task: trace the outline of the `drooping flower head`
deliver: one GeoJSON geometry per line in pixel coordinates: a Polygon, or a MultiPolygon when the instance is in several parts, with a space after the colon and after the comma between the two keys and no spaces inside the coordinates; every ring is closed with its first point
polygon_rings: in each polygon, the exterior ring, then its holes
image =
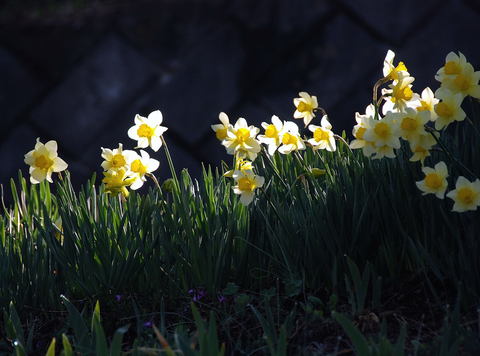
{"type": "Polygon", "coordinates": [[[123,146],[120,142],[118,148],[113,150],[109,149],[101,148],[102,152],[101,156],[105,160],[100,164],[105,171],[109,170],[113,170],[124,169],[127,173],[129,170],[130,164],[137,155],[135,151],[129,150],[123,150],[123,146]]]}
{"type": "Polygon", "coordinates": [[[421,171],[425,174],[425,178],[421,181],[416,182],[417,187],[421,190],[423,195],[430,194],[435,194],[438,199],[443,199],[448,185],[446,178],[448,177],[448,172],[446,164],[442,161],[434,165],[434,168],[427,167],[423,167],[421,171]]]}
{"type": "Polygon", "coordinates": [[[242,204],[246,206],[251,203],[255,195],[255,190],[263,186],[264,182],[264,177],[256,175],[250,170],[243,171],[235,171],[233,175],[236,185],[233,187],[234,193],[240,195],[240,200],[242,204]]]}
{"type": "Polygon", "coordinates": [[[318,107],[318,102],[316,96],[311,96],[305,92],[299,92],[299,98],[294,98],[293,102],[297,110],[294,113],[294,119],[303,119],[306,128],[315,116],[315,111],[318,107]]]}
{"type": "Polygon", "coordinates": [[[230,124],[228,116],[223,112],[222,111],[219,115],[219,119],[221,122],[221,124],[217,124],[211,125],[212,130],[214,131],[218,140],[222,141],[226,139],[228,130],[232,125],[230,124]]]}
{"type": "Polygon", "coordinates": [[[141,116],[137,114],[134,119],[135,125],[128,130],[128,136],[132,139],[138,141],[136,148],[145,148],[150,146],[155,152],[159,150],[162,145],[162,142],[160,136],[169,129],[161,125],[163,118],[162,114],[158,109],[149,114],[147,118],[141,116]]]}
{"type": "Polygon", "coordinates": [[[243,158],[247,157],[251,160],[254,161],[261,149],[259,142],[256,139],[259,129],[253,125],[249,126],[244,118],[239,118],[235,124],[227,130],[227,137],[221,142],[226,148],[228,153],[243,158]]]}
{"type": "Polygon", "coordinates": [[[123,168],[114,170],[110,170],[103,172],[104,176],[102,181],[105,185],[105,190],[106,192],[115,196],[121,193],[124,197],[128,197],[129,193],[127,187],[133,184],[136,178],[128,176],[126,170],[123,168]]]}
{"type": "Polygon", "coordinates": [[[454,205],[451,211],[460,212],[471,211],[476,210],[480,203],[480,181],[478,178],[473,182],[471,182],[461,175],[457,180],[456,185],[456,189],[451,191],[446,196],[454,201],[454,205]]]}
{"type": "Polygon", "coordinates": [[[389,85],[389,89],[382,89],[382,93],[385,97],[385,102],[382,108],[382,112],[385,116],[387,112],[398,112],[403,111],[407,107],[417,107],[419,104],[419,95],[412,91],[412,83],[415,79],[412,77],[407,75],[406,72],[398,72],[398,80],[389,85]]]}
{"type": "Polygon", "coordinates": [[[332,152],[336,150],[336,145],[334,135],[332,131],[332,126],[328,120],[327,115],[323,115],[321,122],[321,126],[309,125],[308,129],[313,133],[313,137],[307,141],[312,145],[313,149],[325,149],[332,152]]]}
{"type": "Polygon", "coordinates": [[[409,74],[407,70],[407,68],[403,62],[399,62],[397,66],[394,65],[393,62],[395,55],[394,51],[388,50],[387,54],[384,61],[383,72],[384,77],[390,79],[388,80],[397,81],[399,77],[399,72],[403,72],[403,74],[409,76],[409,74]]]}
{"type": "Polygon", "coordinates": [[[412,162],[421,161],[422,166],[426,157],[430,156],[430,152],[433,146],[437,143],[434,137],[429,133],[426,134],[420,136],[417,142],[413,143],[410,143],[410,148],[413,154],[409,160],[412,162]]]}
{"type": "Polygon", "coordinates": [[[30,181],[33,185],[39,183],[46,179],[48,182],[52,182],[51,176],[53,172],[60,172],[64,170],[68,167],[67,163],[57,156],[57,142],[53,140],[49,141],[45,144],[40,142],[39,138],[37,138],[35,148],[27,153],[24,158],[25,163],[30,166],[29,171],[30,177],[30,181]]]}

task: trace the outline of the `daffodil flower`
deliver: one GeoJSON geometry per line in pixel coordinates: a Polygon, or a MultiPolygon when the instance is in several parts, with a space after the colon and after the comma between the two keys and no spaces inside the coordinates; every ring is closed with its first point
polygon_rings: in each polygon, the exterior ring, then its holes
{"type": "Polygon", "coordinates": [[[146,174],[151,173],[158,169],[159,165],[159,161],[150,157],[148,153],[143,150],[139,150],[141,155],[137,155],[133,160],[130,165],[130,172],[129,176],[135,179],[130,188],[133,190],[139,189],[143,185],[146,180],[146,174]]]}
{"type": "Polygon", "coordinates": [[[110,170],[103,172],[104,176],[102,181],[105,185],[105,191],[115,196],[121,193],[124,197],[128,197],[129,193],[127,187],[131,185],[135,182],[136,178],[134,177],[128,177],[127,172],[124,168],[114,170],[110,170]]]}
{"type": "Polygon", "coordinates": [[[228,154],[236,155],[237,157],[242,158],[248,157],[250,160],[254,161],[261,149],[259,142],[256,139],[259,129],[253,125],[249,126],[244,118],[239,118],[235,124],[227,130],[227,137],[221,142],[226,148],[228,154]]]}
{"type": "Polygon", "coordinates": [[[446,178],[448,177],[448,172],[446,164],[442,161],[434,165],[434,168],[427,167],[423,167],[421,171],[425,174],[425,178],[421,181],[416,182],[417,187],[421,190],[423,195],[430,194],[435,194],[438,199],[443,199],[448,185],[446,178]]]}
{"type": "Polygon", "coordinates": [[[395,121],[388,117],[386,117],[380,120],[372,120],[370,123],[370,127],[367,128],[363,136],[365,140],[373,143],[376,148],[387,146],[396,149],[400,148],[399,133],[398,125],[395,121]]]}
{"type": "Polygon", "coordinates": [[[136,148],[145,148],[150,146],[155,152],[159,150],[162,145],[162,142],[160,136],[169,129],[161,125],[163,118],[162,114],[158,109],[149,114],[147,118],[141,116],[137,114],[134,119],[135,125],[128,130],[128,136],[132,139],[138,141],[136,148]]]}
{"type": "Polygon", "coordinates": [[[293,102],[296,108],[294,115],[294,119],[303,119],[306,128],[315,116],[315,111],[318,107],[318,102],[316,96],[311,96],[305,92],[299,92],[299,98],[293,98],[293,102]]]}
{"type": "Polygon", "coordinates": [[[264,177],[256,175],[250,170],[241,171],[237,169],[233,175],[236,185],[233,187],[234,193],[240,195],[240,202],[245,206],[249,205],[252,202],[255,195],[255,190],[263,186],[264,182],[264,177]]]}
{"type": "Polygon", "coordinates": [[[224,177],[232,178],[234,173],[238,170],[242,171],[253,170],[253,166],[251,161],[245,160],[241,158],[236,158],[235,167],[235,169],[231,170],[228,171],[223,174],[224,177]]]}
{"type": "Polygon", "coordinates": [[[389,112],[398,112],[403,111],[407,107],[415,107],[419,106],[419,100],[420,96],[412,91],[412,87],[411,83],[415,80],[413,77],[407,75],[406,72],[398,72],[398,80],[389,85],[389,89],[383,89],[381,94],[385,96],[385,101],[382,108],[382,112],[385,116],[389,112]]]}
{"type": "Polygon", "coordinates": [[[438,70],[436,76],[435,74],[435,79],[442,83],[447,76],[454,76],[462,73],[467,65],[467,59],[460,51],[458,55],[451,51],[446,57],[444,66],[438,70]]]}
{"type": "Polygon", "coordinates": [[[462,121],[466,118],[466,114],[461,107],[463,100],[463,96],[460,94],[454,94],[448,91],[446,91],[436,94],[441,100],[441,101],[434,106],[435,113],[438,115],[435,121],[435,129],[440,130],[445,128],[453,122],[456,121],[462,121]]]}
{"type": "Polygon", "coordinates": [[[51,176],[53,172],[60,172],[64,170],[68,167],[67,163],[57,156],[57,142],[53,140],[49,141],[45,144],[40,142],[39,138],[37,138],[35,148],[27,153],[24,158],[25,163],[30,166],[29,170],[31,184],[37,184],[46,179],[49,183],[53,182],[51,176]]]}
{"type": "Polygon", "coordinates": [[[363,153],[366,157],[370,157],[375,151],[374,146],[374,142],[369,141],[365,140],[364,135],[367,129],[371,128],[371,124],[374,120],[375,114],[375,106],[371,104],[366,107],[365,113],[363,115],[356,111],[356,119],[357,125],[353,126],[352,133],[355,139],[351,141],[349,145],[351,149],[360,149],[361,147],[363,153]]]}
{"type": "Polygon", "coordinates": [[[313,134],[313,138],[309,139],[308,142],[312,145],[313,149],[325,149],[332,152],[336,150],[336,145],[334,135],[332,131],[332,126],[328,120],[327,115],[323,115],[321,122],[321,126],[309,125],[308,128],[313,134]]]}
{"type": "Polygon", "coordinates": [[[395,121],[399,123],[399,133],[402,138],[412,144],[414,144],[419,141],[421,135],[426,135],[425,125],[428,121],[430,116],[427,112],[423,111],[418,111],[414,109],[410,108],[406,108],[404,112],[396,113],[387,113],[386,117],[391,117],[395,121]]]}
{"type": "Polygon", "coordinates": [[[228,130],[232,125],[230,124],[228,116],[223,112],[222,111],[219,115],[219,119],[222,123],[220,124],[211,125],[212,130],[214,131],[218,140],[222,141],[226,139],[228,130]]]}
{"type": "Polygon", "coordinates": [[[387,54],[384,60],[383,73],[384,77],[389,79],[393,81],[397,81],[399,76],[398,73],[401,72],[406,75],[409,76],[409,74],[407,70],[407,68],[403,62],[399,62],[397,66],[394,65],[393,62],[395,55],[394,51],[388,50],[387,54]]]}
{"type": "Polygon", "coordinates": [[[435,112],[434,107],[439,101],[439,99],[435,98],[433,91],[428,87],[423,90],[421,94],[421,98],[419,100],[419,104],[415,109],[418,111],[420,111],[428,113],[429,117],[429,121],[435,121],[437,117],[437,115],[435,112]]]}
{"type": "Polygon", "coordinates": [[[450,191],[446,196],[454,201],[454,205],[451,211],[459,212],[472,211],[476,210],[480,203],[480,181],[478,178],[473,182],[471,182],[461,175],[457,180],[455,190],[450,191]]]}
{"type": "Polygon", "coordinates": [[[290,121],[285,121],[283,128],[283,132],[281,136],[281,145],[277,150],[282,154],[288,154],[294,151],[300,150],[304,150],[306,147],[304,142],[299,133],[299,128],[295,123],[290,121]]]}
{"type": "Polygon", "coordinates": [[[419,136],[419,139],[414,143],[410,143],[410,148],[413,154],[409,160],[412,162],[421,161],[422,166],[426,157],[430,156],[430,151],[435,144],[437,143],[435,139],[431,134],[427,133],[427,134],[419,136]]]}
{"type": "Polygon", "coordinates": [[[128,172],[130,164],[137,155],[135,151],[129,150],[123,150],[123,146],[120,142],[118,148],[112,150],[101,147],[102,152],[101,156],[104,160],[101,165],[105,171],[110,170],[123,169],[128,172]]]}
{"type": "Polygon", "coordinates": [[[284,126],[283,122],[274,114],[271,119],[271,123],[262,122],[261,124],[265,131],[264,135],[260,135],[257,137],[258,141],[268,146],[268,154],[273,155],[281,143],[281,136],[284,130],[283,126],[284,126]]]}
{"type": "Polygon", "coordinates": [[[473,66],[469,63],[467,63],[460,73],[453,75],[445,75],[442,79],[441,83],[441,87],[436,91],[437,96],[445,90],[448,90],[456,94],[459,93],[464,97],[469,96],[476,98],[480,98],[480,87],[479,83],[480,79],[480,71],[474,71],[473,66]]]}

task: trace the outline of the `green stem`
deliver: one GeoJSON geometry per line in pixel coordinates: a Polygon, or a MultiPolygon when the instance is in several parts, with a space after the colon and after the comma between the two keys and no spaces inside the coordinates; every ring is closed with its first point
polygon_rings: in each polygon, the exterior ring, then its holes
{"type": "Polygon", "coordinates": [[[432,135],[435,140],[439,145],[444,153],[448,156],[448,158],[452,161],[459,167],[469,174],[472,178],[477,176],[461,162],[452,155],[448,149],[440,139],[435,135],[435,131],[431,128],[427,128],[427,131],[432,135]]]}
{"type": "Polygon", "coordinates": [[[175,186],[176,188],[178,192],[180,188],[179,183],[171,156],[169,151],[168,146],[162,135],[161,139],[163,144],[165,148],[165,153],[170,170],[175,183],[175,186]]]}

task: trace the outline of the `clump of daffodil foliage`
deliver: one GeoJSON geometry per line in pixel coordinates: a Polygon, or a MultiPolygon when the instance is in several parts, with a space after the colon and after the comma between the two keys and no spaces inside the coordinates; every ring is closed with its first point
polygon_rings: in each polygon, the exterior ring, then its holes
{"type": "Polygon", "coordinates": [[[134,147],[101,148],[103,175],[100,183],[94,177],[78,191],[72,188],[66,162],[58,157],[56,141],[38,142],[24,157],[29,166],[30,184],[21,175],[11,182],[12,207],[4,205],[0,220],[0,307],[4,311],[0,329],[0,352],[23,354],[109,354],[221,355],[225,354],[320,355],[439,355],[476,354],[480,348],[478,314],[480,295],[480,220],[478,208],[480,204],[480,75],[462,53],[449,53],[434,78],[440,85],[435,91],[427,87],[417,93],[413,87],[414,79],[404,62],[395,63],[395,54],[389,50],[383,62],[382,77],[374,84],[372,100],[363,114],[356,113],[351,139],[334,131],[335,122],[320,105],[317,97],[301,91],[293,101],[291,119],[273,115],[256,128],[241,117],[232,122],[226,113],[219,113],[220,124],[210,125],[218,141],[234,159],[215,168],[205,168],[200,178],[192,179],[186,170],[176,171],[168,150],[168,132],[159,109],[144,117],[136,115],[127,136],[136,142],[134,147]],[[161,186],[155,177],[161,152],[166,156],[171,176],[161,186]],[[136,191],[147,184],[145,192],[136,191]]]}

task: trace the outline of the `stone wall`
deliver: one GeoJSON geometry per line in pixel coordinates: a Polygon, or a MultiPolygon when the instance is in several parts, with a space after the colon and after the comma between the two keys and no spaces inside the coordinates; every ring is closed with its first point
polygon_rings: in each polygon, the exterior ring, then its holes
{"type": "MultiPolygon", "coordinates": [[[[21,169],[28,172],[22,156],[33,147],[37,136],[44,142],[53,139],[58,141],[60,154],[69,164],[75,183],[84,182],[94,171],[101,172],[100,147],[116,147],[119,141],[132,149],[135,143],[126,136],[136,113],[145,115],[158,108],[164,113],[164,125],[170,128],[166,135],[177,169],[187,167],[194,176],[198,176],[201,162],[218,166],[221,159],[231,161],[210,130],[210,125],[217,122],[219,111],[226,111],[233,120],[242,115],[250,123],[259,124],[275,114],[285,120],[291,119],[294,109],[292,101],[299,91],[306,91],[317,96],[321,106],[326,109],[336,132],[351,131],[355,111],[363,111],[371,98],[373,83],[380,77],[383,59],[388,48],[394,50],[416,79],[414,86],[419,93],[425,86],[438,87],[433,77],[449,51],[461,51],[480,71],[480,3],[476,0],[375,1],[363,0],[316,0],[144,1],[92,2],[95,6],[49,8],[43,11],[3,7],[0,12],[0,183],[4,184],[21,169]]],[[[170,175],[162,152],[154,156],[162,161],[159,177],[165,178],[170,175]]]]}

